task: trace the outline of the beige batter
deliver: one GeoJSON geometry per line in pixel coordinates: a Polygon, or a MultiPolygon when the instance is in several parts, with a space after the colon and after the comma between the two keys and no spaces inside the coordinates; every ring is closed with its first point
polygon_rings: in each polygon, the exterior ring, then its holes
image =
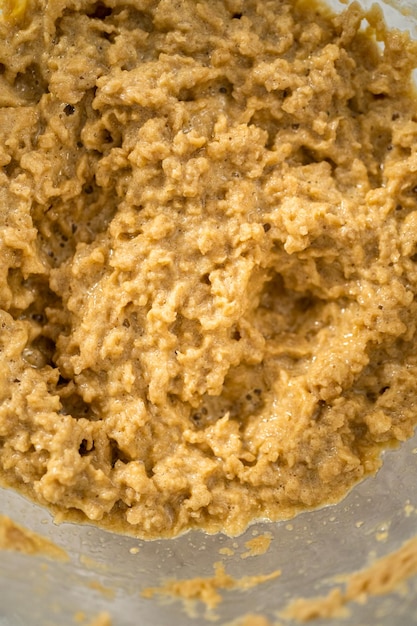
{"type": "Polygon", "coordinates": [[[87,625],[85,622],[85,614],[82,612],[78,612],[74,618],[74,626],[85,626],[102,626],[111,626],[115,623],[112,620],[110,615],[106,612],[101,612],[90,620],[87,625]]]}
{"type": "MultiPolygon", "coordinates": [[[[222,626],[283,626],[287,624],[312,622],[320,619],[339,620],[350,615],[352,603],[364,604],[370,597],[407,591],[407,585],[417,574],[417,536],[406,542],[398,549],[374,561],[362,570],[345,575],[344,586],[334,586],[328,594],[324,596],[305,598],[301,597],[291,601],[283,610],[277,613],[278,621],[270,622],[264,615],[246,615],[222,626]]],[[[150,598],[157,594],[163,597],[172,597],[182,601],[187,612],[192,616],[193,605],[188,603],[198,601],[204,603],[209,610],[214,609],[223,599],[221,591],[233,589],[247,589],[280,577],[280,569],[267,575],[245,577],[237,580],[227,574],[221,563],[214,563],[215,575],[210,578],[198,577],[186,580],[169,581],[162,587],[144,589],[142,596],[150,598]]],[[[208,611],[205,618],[214,620],[215,615],[208,611]]],[[[276,591],[279,596],[278,587],[276,591]]]]}
{"type": "Polygon", "coordinates": [[[28,555],[37,555],[44,556],[51,559],[63,561],[68,561],[69,557],[66,551],[45,537],[26,528],[21,525],[16,523],[7,516],[0,514],[0,550],[5,550],[19,552],[28,555]]]}
{"type": "Polygon", "coordinates": [[[352,602],[363,604],[369,597],[382,595],[407,589],[406,583],[413,577],[417,575],[417,536],[402,544],[401,548],[377,560],[363,570],[346,576],[345,588],[336,587],[329,592],[327,596],[312,598],[300,598],[290,603],[280,616],[303,623],[322,618],[332,619],[349,614],[348,605],[352,602]]]}
{"type": "Polygon", "coordinates": [[[336,17],[314,5],[287,0],[57,0],[4,3],[0,29],[0,461],[2,483],[16,487],[54,510],[59,519],[88,520],[145,537],[171,536],[193,527],[236,534],[255,518],[279,519],[342,497],[353,484],[379,467],[381,450],[410,436],[416,423],[417,379],[417,110],[409,76],[417,60],[417,47],[397,32],[386,32],[377,9],[368,15],[371,33],[359,30],[364,15],[356,3],[336,17]]]}
{"type": "Polygon", "coordinates": [[[336,586],[325,596],[305,598],[298,598],[290,602],[285,609],[277,613],[277,619],[272,622],[265,616],[252,614],[243,616],[221,626],[282,626],[294,624],[314,623],[318,620],[329,620],[329,624],[344,624],[344,618],[351,616],[350,610],[353,603],[364,604],[371,597],[380,596],[391,593],[396,593],[400,594],[406,592],[409,584],[417,574],[417,536],[406,542],[398,549],[375,561],[363,570],[345,575],[344,587],[336,586]]]}
{"type": "Polygon", "coordinates": [[[248,590],[275,579],[281,576],[281,570],[276,570],[268,574],[247,576],[237,579],[226,573],[223,563],[220,561],[214,564],[214,576],[210,577],[198,577],[180,580],[168,580],[162,587],[150,587],[143,589],[141,596],[147,598],[152,598],[156,595],[164,597],[170,597],[174,599],[181,599],[190,617],[196,617],[194,603],[198,601],[204,603],[207,609],[206,618],[214,620],[217,616],[211,612],[222,600],[221,590],[230,590],[235,589],[244,590],[248,590]]]}

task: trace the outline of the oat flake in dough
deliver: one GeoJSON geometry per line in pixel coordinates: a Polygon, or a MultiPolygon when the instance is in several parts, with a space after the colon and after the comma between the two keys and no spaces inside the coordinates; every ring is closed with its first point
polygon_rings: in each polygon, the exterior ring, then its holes
{"type": "Polygon", "coordinates": [[[256,517],[279,519],[342,497],[354,483],[380,466],[380,449],[411,436],[416,421],[417,161],[417,115],[409,76],[417,60],[416,46],[398,32],[386,32],[377,9],[367,16],[384,49],[358,29],[364,16],[356,3],[337,18],[311,4],[282,0],[105,0],[32,0],[24,16],[0,24],[0,308],[0,462],[2,481],[51,507],[60,518],[92,520],[104,526],[146,537],[171,536],[193,527],[238,534],[256,517]]]}

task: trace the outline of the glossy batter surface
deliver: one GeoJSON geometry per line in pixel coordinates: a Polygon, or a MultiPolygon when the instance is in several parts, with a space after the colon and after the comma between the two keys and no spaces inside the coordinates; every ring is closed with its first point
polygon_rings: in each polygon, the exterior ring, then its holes
{"type": "Polygon", "coordinates": [[[369,29],[357,3],[337,17],[314,5],[286,0],[108,0],[104,3],[85,0],[34,0],[0,18],[0,464],[2,480],[52,508],[60,518],[85,519],[144,537],[171,536],[193,527],[238,534],[253,518],[279,519],[341,498],[359,479],[378,469],[380,450],[411,435],[416,422],[417,378],[417,111],[409,75],[416,64],[416,46],[397,32],[387,32],[376,9],[368,15],[369,29]]]}

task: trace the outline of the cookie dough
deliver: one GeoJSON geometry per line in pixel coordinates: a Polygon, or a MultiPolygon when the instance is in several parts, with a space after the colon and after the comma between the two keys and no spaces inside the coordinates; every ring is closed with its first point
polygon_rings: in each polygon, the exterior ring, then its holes
{"type": "Polygon", "coordinates": [[[281,570],[276,570],[268,574],[247,576],[237,579],[226,573],[223,562],[220,561],[213,564],[215,574],[211,577],[198,577],[180,580],[167,580],[164,586],[160,587],[149,587],[144,589],[141,594],[144,598],[152,598],[157,595],[163,598],[168,598],[181,599],[190,617],[196,617],[195,604],[197,601],[203,603],[206,607],[207,611],[206,618],[215,617],[212,612],[223,599],[220,591],[237,589],[244,590],[248,590],[262,584],[276,579],[281,576],[281,570]]]}
{"type": "Polygon", "coordinates": [[[279,617],[303,623],[318,619],[334,619],[349,615],[349,603],[364,604],[371,596],[382,596],[393,592],[402,593],[407,592],[407,585],[417,574],[417,537],[413,537],[402,545],[399,549],[380,558],[363,570],[346,576],[345,588],[335,587],[325,596],[309,598],[299,598],[291,602],[279,617]]]}
{"type": "Polygon", "coordinates": [[[15,551],[27,555],[40,555],[52,559],[62,561],[68,561],[69,557],[66,551],[45,537],[34,532],[15,522],[7,516],[0,514],[0,550],[15,551]]]}
{"type": "Polygon", "coordinates": [[[403,33],[387,30],[377,8],[366,14],[354,3],[337,16],[321,5],[293,0],[53,0],[4,2],[0,22],[0,480],[52,508],[58,519],[86,520],[148,538],[176,535],[190,528],[239,534],[254,518],[280,519],[339,499],[359,480],[378,469],[382,450],[411,436],[417,419],[417,107],[410,76],[417,60],[417,47],[403,33]]]}

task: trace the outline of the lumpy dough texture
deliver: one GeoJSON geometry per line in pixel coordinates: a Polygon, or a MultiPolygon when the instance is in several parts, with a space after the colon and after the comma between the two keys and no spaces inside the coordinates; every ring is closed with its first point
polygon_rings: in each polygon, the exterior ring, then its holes
{"type": "Polygon", "coordinates": [[[4,14],[0,26],[0,463],[2,480],[52,508],[60,518],[87,520],[144,537],[171,536],[190,528],[239,533],[254,518],[279,519],[341,498],[360,478],[378,470],[381,450],[412,435],[416,421],[417,381],[417,112],[410,78],[417,59],[416,45],[399,32],[387,30],[376,8],[366,16],[355,2],[338,17],[316,5],[285,0],[53,0],[33,0],[13,19],[4,14]]]}

